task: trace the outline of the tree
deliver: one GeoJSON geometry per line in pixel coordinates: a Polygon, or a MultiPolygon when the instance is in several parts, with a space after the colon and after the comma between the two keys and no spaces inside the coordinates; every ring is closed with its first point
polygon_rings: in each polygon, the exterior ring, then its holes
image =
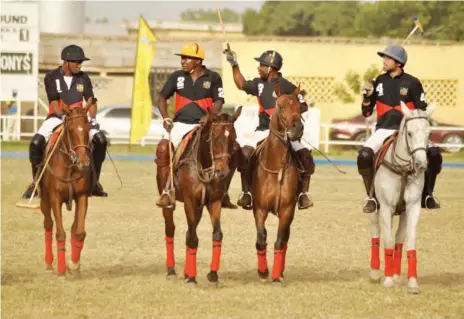
{"type": "MultiPolygon", "coordinates": [[[[204,9],[196,10],[190,10],[190,9],[181,13],[180,16],[182,21],[193,21],[198,22],[196,21],[207,22],[218,22],[218,15],[216,10],[202,10],[204,9]]],[[[240,22],[240,14],[230,9],[221,10],[221,15],[224,23],[236,23],[240,22]]]]}
{"type": "Polygon", "coordinates": [[[334,95],[338,97],[341,102],[347,104],[354,103],[358,99],[362,92],[361,92],[363,84],[371,80],[376,78],[380,72],[380,69],[376,65],[372,65],[367,69],[366,69],[362,75],[353,71],[350,71],[346,74],[344,83],[339,83],[335,84],[334,91],[334,95]]]}

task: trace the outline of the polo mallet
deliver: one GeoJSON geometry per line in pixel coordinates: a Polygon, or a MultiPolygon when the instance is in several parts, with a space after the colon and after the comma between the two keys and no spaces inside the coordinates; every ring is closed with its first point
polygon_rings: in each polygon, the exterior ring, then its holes
{"type": "Polygon", "coordinates": [[[31,196],[28,202],[26,203],[22,203],[20,202],[16,203],[16,206],[19,207],[35,209],[40,208],[40,204],[31,204],[31,202],[34,197],[36,191],[45,171],[51,158],[54,153],[56,148],[60,141],[63,135],[64,131],[64,129],[62,129],[52,149],[47,158],[45,163],[42,168],[41,172],[36,182],[31,196]]]}
{"type": "Polygon", "coordinates": [[[223,33],[224,38],[226,41],[227,49],[230,53],[231,51],[231,50],[229,42],[227,39],[227,37],[223,21],[221,13],[219,7],[219,1],[216,1],[216,7],[219,20],[219,22],[221,26],[223,33]]]}

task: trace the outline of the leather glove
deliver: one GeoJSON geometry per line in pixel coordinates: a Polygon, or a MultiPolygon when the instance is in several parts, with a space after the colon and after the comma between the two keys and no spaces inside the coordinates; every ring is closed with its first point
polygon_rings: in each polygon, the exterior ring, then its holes
{"type": "Polygon", "coordinates": [[[362,92],[365,97],[369,97],[373,94],[374,88],[374,82],[373,80],[369,80],[371,81],[365,83],[362,89],[362,92]]]}
{"type": "Polygon", "coordinates": [[[96,119],[91,119],[90,124],[90,129],[100,130],[98,129],[100,129],[100,125],[96,122],[96,119]]]}
{"type": "Polygon", "coordinates": [[[227,50],[226,48],[223,52],[226,56],[227,61],[231,64],[232,67],[238,66],[238,64],[236,60],[237,58],[237,56],[235,52],[231,50],[230,46],[231,45],[227,44],[227,50]]]}

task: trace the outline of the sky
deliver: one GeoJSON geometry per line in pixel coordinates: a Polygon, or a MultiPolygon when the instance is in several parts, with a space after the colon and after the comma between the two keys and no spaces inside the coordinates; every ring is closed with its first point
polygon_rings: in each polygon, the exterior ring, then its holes
{"type": "Polygon", "coordinates": [[[137,20],[141,13],[147,19],[176,21],[180,20],[180,13],[188,9],[216,9],[217,5],[220,9],[228,8],[241,13],[248,8],[259,9],[265,0],[231,1],[218,0],[212,1],[122,1],[92,1],[86,0],[86,16],[93,20],[97,18],[107,17],[110,22],[118,22],[125,18],[129,20],[137,20]]]}

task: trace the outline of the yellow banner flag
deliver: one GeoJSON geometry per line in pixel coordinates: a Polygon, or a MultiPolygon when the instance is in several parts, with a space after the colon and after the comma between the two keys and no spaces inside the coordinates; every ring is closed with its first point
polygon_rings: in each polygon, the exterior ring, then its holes
{"type": "Polygon", "coordinates": [[[134,77],[131,119],[130,144],[134,143],[138,141],[148,133],[152,118],[152,102],[150,93],[149,78],[150,71],[155,52],[155,46],[156,38],[144,18],[141,16],[139,20],[139,24],[137,44],[134,77]]]}

